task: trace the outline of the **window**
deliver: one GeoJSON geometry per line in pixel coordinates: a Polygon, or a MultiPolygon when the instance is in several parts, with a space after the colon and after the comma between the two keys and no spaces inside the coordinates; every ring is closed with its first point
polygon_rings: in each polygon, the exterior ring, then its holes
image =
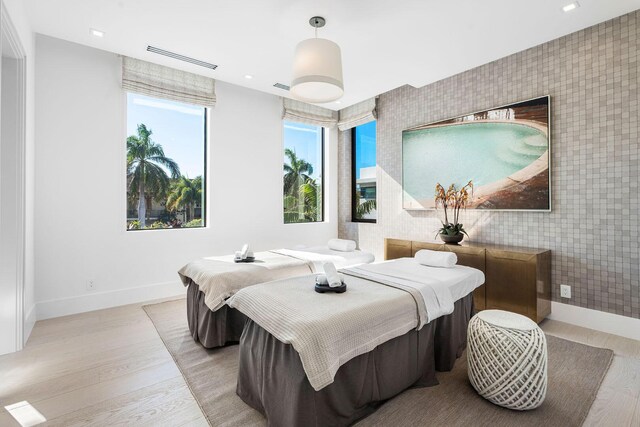
{"type": "Polygon", "coordinates": [[[352,221],[357,222],[376,222],[377,215],[376,210],[377,205],[376,200],[376,120],[353,128],[352,129],[352,221]]]}
{"type": "Polygon", "coordinates": [[[126,146],[127,178],[127,205],[126,220],[127,230],[188,228],[205,227],[206,174],[206,108],[127,92],[127,133],[126,146]]]}
{"type": "Polygon", "coordinates": [[[323,222],[323,194],[324,128],[317,126],[285,121],[284,126],[284,204],[284,223],[323,222]]]}

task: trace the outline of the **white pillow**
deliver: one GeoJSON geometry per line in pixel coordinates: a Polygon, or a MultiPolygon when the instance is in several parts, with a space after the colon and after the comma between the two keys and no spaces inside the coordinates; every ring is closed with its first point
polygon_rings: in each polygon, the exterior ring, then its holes
{"type": "Polygon", "coordinates": [[[356,248],[356,242],[352,240],[336,239],[330,239],[328,242],[328,247],[333,250],[345,252],[353,252],[356,248]]]}
{"type": "Polygon", "coordinates": [[[423,249],[416,252],[415,257],[418,263],[428,266],[450,268],[455,266],[457,262],[457,256],[454,252],[439,251],[435,251],[423,249]]]}

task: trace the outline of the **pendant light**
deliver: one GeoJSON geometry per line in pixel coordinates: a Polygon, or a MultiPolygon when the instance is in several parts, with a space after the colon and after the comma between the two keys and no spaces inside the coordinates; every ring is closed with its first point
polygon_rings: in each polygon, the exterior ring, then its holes
{"type": "Polygon", "coordinates": [[[305,102],[316,103],[327,103],[341,98],[344,92],[342,72],[341,49],[335,42],[317,37],[317,30],[326,24],[326,19],[316,16],[309,20],[310,25],[315,28],[315,38],[304,40],[297,45],[295,52],[293,64],[293,78],[291,84],[291,92],[294,98],[305,102]]]}

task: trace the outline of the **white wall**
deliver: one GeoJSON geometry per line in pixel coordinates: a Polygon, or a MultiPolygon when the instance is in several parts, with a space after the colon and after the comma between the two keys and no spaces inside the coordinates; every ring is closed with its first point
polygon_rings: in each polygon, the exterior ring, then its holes
{"type": "Polygon", "coordinates": [[[228,253],[248,241],[257,250],[300,244],[320,244],[337,235],[337,134],[329,132],[327,159],[327,223],[284,225],[282,218],[282,170],[283,156],[281,102],[278,97],[217,81],[218,103],[211,113],[210,126],[208,197],[208,229],[196,229],[125,232],[125,97],[120,87],[120,59],[114,54],[43,36],[37,36],[36,103],[36,267],[38,319],[183,293],[176,271],[189,260],[203,256],[228,253]],[[95,280],[96,289],[90,293],[86,289],[86,279],[95,280]]]}
{"type": "Polygon", "coordinates": [[[35,47],[35,40],[29,24],[23,0],[1,0],[10,19],[17,32],[20,43],[26,54],[26,95],[25,172],[25,236],[24,307],[24,340],[27,340],[35,322],[35,287],[34,208],[34,111],[35,47]]]}
{"type": "Polygon", "coordinates": [[[22,314],[17,311],[17,303],[23,301],[18,295],[16,284],[20,259],[16,250],[19,240],[19,235],[16,225],[19,220],[16,204],[20,198],[17,186],[19,169],[18,160],[20,153],[18,142],[18,113],[17,103],[18,95],[17,79],[18,71],[17,60],[3,55],[1,59],[0,84],[0,184],[0,354],[16,351],[19,347],[18,342],[19,338],[18,331],[20,326],[17,321],[22,314]]]}

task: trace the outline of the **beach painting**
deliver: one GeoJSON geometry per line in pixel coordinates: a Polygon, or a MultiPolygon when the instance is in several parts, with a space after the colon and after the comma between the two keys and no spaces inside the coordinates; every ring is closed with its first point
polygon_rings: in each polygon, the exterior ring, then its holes
{"type": "Polygon", "coordinates": [[[550,211],[550,153],[549,120],[550,96],[537,98],[462,116],[405,130],[402,135],[403,208],[409,210],[423,210],[434,209],[434,192],[436,184],[440,183],[446,188],[454,182],[459,188],[471,180],[474,185],[474,196],[469,208],[492,210],[519,210],[550,211]]]}

